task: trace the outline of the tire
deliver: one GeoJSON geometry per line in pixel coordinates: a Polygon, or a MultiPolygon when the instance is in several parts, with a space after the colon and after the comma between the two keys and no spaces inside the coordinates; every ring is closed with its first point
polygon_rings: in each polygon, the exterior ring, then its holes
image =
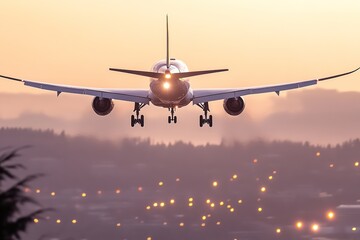
{"type": "Polygon", "coordinates": [[[168,116],[168,123],[171,124],[171,120],[172,121],[170,116],[168,116]]]}
{"type": "Polygon", "coordinates": [[[174,116],[174,122],[176,125],[177,121],[177,116],[174,116]]]}
{"type": "Polygon", "coordinates": [[[199,123],[200,127],[203,127],[203,120],[204,120],[202,115],[200,115],[199,121],[200,125],[199,123]]]}
{"type": "Polygon", "coordinates": [[[212,127],[213,125],[213,118],[211,114],[209,117],[209,121],[208,119],[209,123],[209,127],[212,127]]]}
{"type": "Polygon", "coordinates": [[[131,115],[131,127],[134,127],[135,123],[135,119],[134,115],[131,115]]]}
{"type": "Polygon", "coordinates": [[[144,115],[141,115],[140,121],[141,127],[144,127],[144,115]]]}

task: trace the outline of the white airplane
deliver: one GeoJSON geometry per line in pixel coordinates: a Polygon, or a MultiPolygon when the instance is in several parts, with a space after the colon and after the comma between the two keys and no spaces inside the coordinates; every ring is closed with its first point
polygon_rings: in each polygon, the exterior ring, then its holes
{"type": "Polygon", "coordinates": [[[115,89],[92,88],[71,86],[46,83],[32,81],[0,75],[0,77],[21,82],[28,86],[56,92],[58,97],[63,92],[67,93],[80,94],[95,96],[92,103],[92,107],[95,113],[101,116],[108,115],[113,109],[114,105],[113,100],[121,100],[135,103],[134,112],[136,114],[131,116],[131,126],[134,127],[137,123],[144,127],[144,116],[140,115],[140,111],[144,106],[152,104],[159,107],[168,108],[170,112],[168,119],[168,123],[177,123],[177,118],[175,115],[176,108],[180,108],[188,105],[192,102],[203,110],[204,115],[200,115],[199,122],[200,127],[207,123],[211,128],[213,124],[212,115],[208,115],[210,101],[224,100],[223,106],[225,111],[232,116],[236,116],[242,113],[245,107],[243,96],[247,95],[274,92],[278,94],[282,91],[316,85],[318,82],[343,76],[350,74],[360,69],[360,67],[352,71],[345,73],[317,79],[275,85],[228,89],[201,89],[193,90],[190,86],[189,77],[219,72],[228,71],[228,69],[223,69],[199,71],[190,71],[184,62],[170,57],[169,52],[169,38],[168,17],[166,17],[166,59],[155,63],[151,71],[142,71],[111,68],[108,70],[149,77],[150,79],[150,89],[137,90],[115,89]]]}

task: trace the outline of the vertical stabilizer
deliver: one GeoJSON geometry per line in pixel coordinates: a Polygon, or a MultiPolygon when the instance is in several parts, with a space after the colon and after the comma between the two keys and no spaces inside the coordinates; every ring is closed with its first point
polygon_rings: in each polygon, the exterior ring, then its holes
{"type": "Polygon", "coordinates": [[[167,45],[166,48],[166,65],[169,70],[170,67],[170,62],[169,47],[169,34],[168,19],[168,15],[166,15],[166,38],[167,36],[166,45],[167,45]]]}

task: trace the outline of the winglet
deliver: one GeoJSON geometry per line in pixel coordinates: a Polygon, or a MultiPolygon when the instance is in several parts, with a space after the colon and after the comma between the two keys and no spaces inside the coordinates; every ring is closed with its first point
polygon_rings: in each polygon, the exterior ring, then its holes
{"type": "Polygon", "coordinates": [[[359,70],[360,68],[360,67],[352,71],[345,73],[332,76],[318,79],[318,81],[330,80],[328,79],[330,79],[339,77],[351,74],[359,70]]]}
{"type": "Polygon", "coordinates": [[[170,62],[169,47],[169,32],[168,19],[168,15],[166,15],[166,65],[168,70],[170,67],[170,62]]]}

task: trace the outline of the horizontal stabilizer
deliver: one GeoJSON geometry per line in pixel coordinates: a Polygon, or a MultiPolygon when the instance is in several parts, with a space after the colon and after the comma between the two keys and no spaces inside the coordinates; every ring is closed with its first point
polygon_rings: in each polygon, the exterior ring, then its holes
{"type": "Polygon", "coordinates": [[[113,71],[121,72],[131,74],[142,76],[153,78],[160,78],[164,76],[164,74],[162,73],[151,72],[145,71],[141,71],[133,70],[121,69],[111,68],[108,70],[113,71]]]}
{"type": "Polygon", "coordinates": [[[171,74],[175,77],[180,79],[181,78],[185,78],[195,76],[208,74],[215,73],[219,72],[228,71],[228,69],[218,69],[216,70],[212,70],[196,71],[189,72],[177,73],[176,73],[171,74]]]}

